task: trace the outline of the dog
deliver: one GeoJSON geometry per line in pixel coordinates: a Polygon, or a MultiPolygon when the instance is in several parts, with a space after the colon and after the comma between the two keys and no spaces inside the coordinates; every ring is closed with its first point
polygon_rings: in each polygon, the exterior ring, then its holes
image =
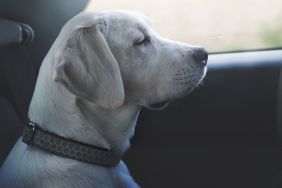
{"type": "MultiPolygon", "coordinates": [[[[197,46],[193,46],[163,38],[154,31],[148,18],[138,13],[130,11],[100,11],[98,12],[82,12],[68,21],[64,26],[42,63],[28,114],[30,121],[34,122],[42,129],[62,137],[92,146],[96,146],[112,152],[120,156],[129,148],[129,142],[133,134],[139,112],[143,106],[151,109],[165,107],[171,100],[188,95],[201,81],[205,77],[208,54],[204,48],[197,46]]],[[[15,145],[1,168],[0,177],[0,187],[47,188],[77,187],[90,188],[134,188],[139,186],[132,178],[125,164],[120,160],[116,165],[108,167],[101,165],[97,165],[57,155],[25,143],[20,138],[15,145]]]]}

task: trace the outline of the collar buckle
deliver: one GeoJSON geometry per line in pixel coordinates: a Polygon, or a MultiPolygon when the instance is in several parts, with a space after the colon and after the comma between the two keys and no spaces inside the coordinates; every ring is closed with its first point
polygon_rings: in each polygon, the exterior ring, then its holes
{"type": "Polygon", "coordinates": [[[32,122],[28,122],[26,127],[24,129],[25,134],[23,134],[23,140],[25,140],[25,142],[29,145],[34,146],[34,140],[36,129],[36,125],[32,122]]]}
{"type": "Polygon", "coordinates": [[[28,126],[32,127],[32,130],[34,133],[35,129],[35,124],[31,122],[30,123],[29,121],[28,126]]]}

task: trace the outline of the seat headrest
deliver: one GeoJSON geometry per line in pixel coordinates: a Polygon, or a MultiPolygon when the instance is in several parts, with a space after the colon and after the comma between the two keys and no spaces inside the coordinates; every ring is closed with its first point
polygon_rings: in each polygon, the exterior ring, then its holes
{"type": "Polygon", "coordinates": [[[14,44],[28,45],[29,44],[33,41],[34,37],[34,32],[32,28],[26,24],[6,19],[0,19],[0,47],[1,47],[14,44]]]}

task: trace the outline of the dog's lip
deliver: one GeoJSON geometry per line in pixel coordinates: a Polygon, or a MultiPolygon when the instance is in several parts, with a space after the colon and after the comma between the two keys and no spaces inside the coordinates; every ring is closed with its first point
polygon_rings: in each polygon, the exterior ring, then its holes
{"type": "Polygon", "coordinates": [[[198,85],[200,85],[204,80],[206,72],[204,72],[202,76],[201,75],[199,79],[195,79],[191,85],[188,89],[185,90],[187,91],[185,91],[183,96],[187,96],[188,95],[198,87],[198,85]]]}
{"type": "Polygon", "coordinates": [[[158,111],[162,110],[168,106],[168,104],[172,101],[168,99],[169,100],[165,100],[160,102],[155,103],[145,106],[147,108],[151,110],[158,111]]]}

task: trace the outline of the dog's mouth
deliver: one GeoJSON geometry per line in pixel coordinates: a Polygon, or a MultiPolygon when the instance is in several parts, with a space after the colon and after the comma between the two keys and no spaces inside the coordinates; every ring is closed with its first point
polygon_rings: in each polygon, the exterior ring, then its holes
{"type": "Polygon", "coordinates": [[[155,103],[148,105],[144,106],[147,108],[151,110],[158,111],[162,110],[168,106],[171,101],[172,100],[166,100],[164,101],[155,103]]]}

